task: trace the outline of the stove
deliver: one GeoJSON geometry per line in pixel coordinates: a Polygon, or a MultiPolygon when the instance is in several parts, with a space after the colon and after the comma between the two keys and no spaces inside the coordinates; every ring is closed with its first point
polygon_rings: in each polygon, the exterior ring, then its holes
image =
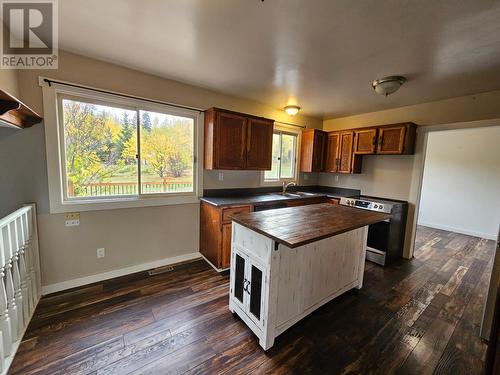
{"type": "Polygon", "coordinates": [[[355,198],[348,198],[342,197],[340,200],[340,204],[357,208],[385,213],[390,213],[394,205],[385,200],[384,201],[380,200],[369,200],[368,198],[360,197],[359,199],[355,198]]]}
{"type": "Polygon", "coordinates": [[[408,211],[408,203],[404,201],[365,196],[361,196],[358,198],[347,198],[343,197],[339,200],[341,205],[352,207],[354,209],[361,209],[391,214],[390,218],[384,221],[370,225],[368,229],[366,259],[381,265],[385,265],[402,257],[404,248],[406,223],[408,211]]]}

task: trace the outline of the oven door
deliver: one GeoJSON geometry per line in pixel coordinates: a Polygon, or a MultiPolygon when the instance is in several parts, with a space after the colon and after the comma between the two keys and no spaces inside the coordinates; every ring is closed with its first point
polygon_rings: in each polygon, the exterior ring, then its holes
{"type": "Polygon", "coordinates": [[[386,253],[388,248],[389,232],[389,228],[390,222],[388,218],[384,221],[380,222],[370,225],[368,229],[367,246],[367,259],[376,263],[380,264],[385,265],[386,261],[386,253]]]}

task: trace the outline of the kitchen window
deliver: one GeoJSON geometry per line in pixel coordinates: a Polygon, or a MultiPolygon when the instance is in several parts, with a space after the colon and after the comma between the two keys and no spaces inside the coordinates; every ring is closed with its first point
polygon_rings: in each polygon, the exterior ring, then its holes
{"type": "Polygon", "coordinates": [[[53,101],[56,121],[55,126],[49,126],[50,117],[46,116],[49,189],[51,212],[60,212],[186,203],[196,203],[198,194],[199,168],[196,161],[198,150],[196,128],[199,112],[138,100],[93,92],[85,89],[58,89],[53,86],[48,88],[51,92],[44,92],[44,112],[48,114],[47,109],[53,101]],[[55,155],[58,160],[52,164],[55,155]]]}
{"type": "Polygon", "coordinates": [[[297,156],[298,134],[282,130],[275,130],[273,137],[272,160],[272,169],[263,173],[264,177],[264,183],[280,183],[283,181],[295,181],[297,174],[297,156]]]}

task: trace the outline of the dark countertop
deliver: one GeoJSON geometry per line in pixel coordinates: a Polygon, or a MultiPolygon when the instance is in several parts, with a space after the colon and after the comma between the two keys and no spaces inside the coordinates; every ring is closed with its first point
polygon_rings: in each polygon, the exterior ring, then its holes
{"type": "MultiPolygon", "coordinates": [[[[356,197],[360,195],[359,190],[334,188],[310,187],[294,187],[294,190],[288,190],[292,194],[296,191],[306,192],[313,195],[304,195],[299,197],[295,196],[284,196],[279,194],[279,191],[266,191],[262,189],[247,189],[243,191],[237,191],[240,189],[232,189],[218,190],[216,195],[210,196],[214,193],[206,193],[200,200],[218,207],[250,204],[254,205],[265,204],[274,202],[316,198],[326,197],[331,198],[352,197],[356,197]],[[237,190],[235,194],[232,193],[237,190]]],[[[275,187],[273,190],[277,190],[275,187]]]]}
{"type": "Polygon", "coordinates": [[[264,235],[288,247],[293,248],[327,238],[390,218],[390,215],[381,213],[325,203],[327,204],[318,204],[241,214],[233,216],[233,221],[264,235]]]}

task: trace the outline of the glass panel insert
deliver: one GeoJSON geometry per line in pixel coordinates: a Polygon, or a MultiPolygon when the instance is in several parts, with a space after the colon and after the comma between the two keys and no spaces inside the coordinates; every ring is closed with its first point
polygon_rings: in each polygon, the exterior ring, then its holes
{"type": "Polygon", "coordinates": [[[261,304],[262,282],[262,271],[253,265],[252,264],[251,271],[251,280],[250,303],[250,312],[260,321],[261,309],[261,304]]]}

